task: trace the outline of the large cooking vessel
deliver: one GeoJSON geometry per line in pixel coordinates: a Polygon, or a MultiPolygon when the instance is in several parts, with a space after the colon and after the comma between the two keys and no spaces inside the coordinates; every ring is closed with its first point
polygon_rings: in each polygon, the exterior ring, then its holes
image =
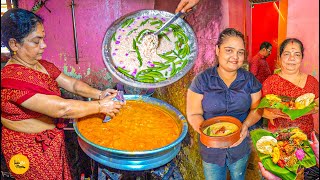
{"type": "Polygon", "coordinates": [[[159,106],[166,110],[169,110],[172,114],[176,116],[177,122],[181,128],[181,132],[179,137],[173,142],[164,147],[152,150],[142,151],[126,151],[113,149],[100,146],[90,141],[83,136],[79,131],[77,124],[77,120],[74,121],[73,125],[76,132],[78,136],[78,141],[80,146],[85,153],[91,158],[99,163],[109,167],[122,170],[135,171],[146,170],[158,167],[163,165],[167,163],[173,159],[177,155],[181,148],[181,142],[187,134],[188,126],[185,118],[177,109],[165,102],[158,99],[147,96],[133,95],[124,95],[126,100],[141,100],[145,102],[159,106]]]}
{"type": "Polygon", "coordinates": [[[104,37],[102,45],[102,54],[104,62],[109,72],[120,81],[125,84],[128,85],[139,88],[154,88],[163,87],[173,83],[177,81],[185,75],[192,67],[197,57],[198,51],[197,41],[195,33],[187,22],[181,18],[179,18],[173,23],[178,25],[182,28],[189,40],[190,54],[187,58],[188,62],[184,68],[179,72],[172,77],[160,82],[154,83],[146,83],[137,81],[126,76],[119,72],[116,68],[114,63],[112,59],[111,46],[112,36],[116,31],[127,19],[134,18],[141,16],[147,16],[154,17],[152,16],[162,17],[168,19],[174,16],[174,14],[165,11],[153,10],[141,10],[123,16],[116,20],[108,29],[104,37]]]}

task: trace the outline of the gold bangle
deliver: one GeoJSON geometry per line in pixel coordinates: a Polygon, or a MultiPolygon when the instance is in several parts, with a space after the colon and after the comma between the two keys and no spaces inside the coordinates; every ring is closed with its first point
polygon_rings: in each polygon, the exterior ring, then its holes
{"type": "Polygon", "coordinates": [[[97,101],[99,105],[99,114],[101,111],[101,105],[99,101],[97,101]]]}

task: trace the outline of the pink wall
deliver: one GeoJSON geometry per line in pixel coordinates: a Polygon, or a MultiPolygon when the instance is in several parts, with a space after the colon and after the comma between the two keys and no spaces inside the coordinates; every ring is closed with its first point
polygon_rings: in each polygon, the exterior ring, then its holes
{"type": "MultiPolygon", "coordinates": [[[[319,1],[317,0],[302,1],[298,0],[289,0],[288,3],[287,37],[295,37],[299,39],[303,42],[305,49],[305,53],[302,68],[302,72],[309,74],[315,77],[319,80],[319,1]]],[[[315,128],[319,133],[319,113],[314,115],[315,128]]]]}
{"type": "Polygon", "coordinates": [[[243,33],[244,33],[245,28],[244,25],[244,17],[246,16],[244,8],[244,5],[245,1],[243,0],[230,0],[228,1],[229,11],[229,27],[235,28],[243,33]]]}
{"type": "Polygon", "coordinates": [[[252,54],[251,48],[252,44],[252,32],[251,21],[252,23],[251,16],[251,6],[248,0],[230,0],[228,1],[224,1],[224,5],[222,6],[227,6],[228,8],[228,13],[224,13],[224,15],[226,15],[228,19],[227,27],[231,27],[236,29],[242,32],[245,36],[246,41],[247,45],[246,47],[248,51],[248,58],[251,58],[252,54]]]}
{"type": "MultiPolygon", "coordinates": [[[[73,28],[71,10],[71,0],[58,2],[52,1],[47,1],[46,6],[51,10],[50,14],[44,7],[36,13],[43,17],[45,21],[44,24],[46,32],[46,37],[45,39],[48,46],[43,56],[43,58],[54,63],[56,65],[68,75],[77,78],[81,79],[92,85],[101,89],[114,86],[116,81],[107,70],[104,64],[102,56],[102,42],[107,28],[118,18],[130,12],[143,9],[154,9],[154,0],[141,0],[137,3],[136,1],[120,0],[98,0],[94,1],[86,0],[75,0],[75,13],[77,34],[79,54],[79,63],[76,65],[73,35],[73,28]]],[[[23,0],[19,0],[19,8],[31,9],[33,5],[34,1],[23,0]]]]}
{"type": "Polygon", "coordinates": [[[287,37],[295,37],[299,39],[303,42],[305,49],[305,54],[302,69],[303,72],[310,74],[317,78],[319,81],[319,1],[317,0],[302,1],[298,0],[289,0],[288,3],[287,37]]]}

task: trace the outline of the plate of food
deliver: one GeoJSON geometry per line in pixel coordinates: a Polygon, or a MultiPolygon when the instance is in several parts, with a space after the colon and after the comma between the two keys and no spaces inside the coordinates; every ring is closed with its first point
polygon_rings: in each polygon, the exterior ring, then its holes
{"type": "Polygon", "coordinates": [[[272,94],[268,94],[264,97],[261,99],[260,103],[257,108],[264,108],[276,114],[282,115],[294,120],[300,117],[308,114],[315,113],[314,109],[316,105],[315,100],[314,102],[315,96],[313,93],[306,93],[296,98],[285,96],[281,96],[272,94]]]}
{"type": "Polygon", "coordinates": [[[307,135],[302,132],[299,128],[293,127],[294,128],[283,129],[274,133],[268,131],[263,129],[256,129],[250,132],[251,137],[255,148],[262,163],[265,169],[276,175],[284,180],[292,180],[297,178],[298,171],[304,168],[309,168],[316,165],[316,161],[314,153],[307,138],[307,135]]]}
{"type": "Polygon", "coordinates": [[[175,15],[166,11],[150,10],[141,10],[123,16],[114,22],[108,29],[105,35],[102,46],[102,53],[104,62],[110,73],[123,83],[134,87],[143,88],[154,88],[166,86],[182,78],[192,67],[197,56],[197,43],[195,34],[189,24],[180,17],[172,24],[159,33],[158,36],[148,36],[157,31],[166,22],[175,15]]]}

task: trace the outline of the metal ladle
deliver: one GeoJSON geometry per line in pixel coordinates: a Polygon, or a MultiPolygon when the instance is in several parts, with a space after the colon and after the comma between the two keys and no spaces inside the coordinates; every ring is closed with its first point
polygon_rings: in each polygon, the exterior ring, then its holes
{"type": "Polygon", "coordinates": [[[159,39],[158,37],[159,33],[169,26],[170,25],[177,19],[182,15],[185,13],[179,12],[177,13],[170,19],[159,29],[155,32],[148,32],[140,39],[145,40],[143,39],[147,37],[145,36],[149,36],[153,44],[151,49],[153,49],[157,48],[159,43],[159,39]]]}
{"type": "Polygon", "coordinates": [[[153,33],[155,35],[159,35],[159,33],[171,24],[183,14],[185,13],[179,12],[176,14],[163,25],[160,29],[153,33]]]}

